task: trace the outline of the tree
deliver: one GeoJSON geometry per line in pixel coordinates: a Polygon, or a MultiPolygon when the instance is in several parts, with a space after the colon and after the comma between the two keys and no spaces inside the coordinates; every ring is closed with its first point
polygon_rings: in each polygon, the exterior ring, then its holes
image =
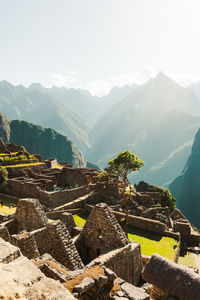
{"type": "Polygon", "coordinates": [[[144,161],[138,157],[133,153],[127,150],[120,153],[119,154],[116,158],[112,159],[108,162],[108,167],[105,168],[105,171],[110,174],[111,173],[117,174],[122,181],[122,196],[125,206],[126,210],[125,225],[125,233],[127,237],[128,235],[128,213],[129,205],[132,193],[132,186],[129,181],[128,179],[128,175],[134,171],[139,171],[144,164],[144,161]]]}
{"type": "Polygon", "coordinates": [[[1,185],[5,182],[7,181],[8,177],[8,173],[6,168],[1,166],[0,167],[0,185],[1,185]]]}

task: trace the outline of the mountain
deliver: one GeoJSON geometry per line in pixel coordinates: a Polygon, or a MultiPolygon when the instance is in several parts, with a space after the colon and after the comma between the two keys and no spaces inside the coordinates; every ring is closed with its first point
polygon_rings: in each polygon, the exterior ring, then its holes
{"type": "Polygon", "coordinates": [[[117,88],[113,88],[108,95],[100,98],[92,95],[87,91],[81,89],[77,89],[53,86],[52,88],[45,88],[39,83],[33,83],[27,88],[21,85],[15,86],[5,80],[0,82],[0,111],[7,115],[11,119],[25,120],[45,127],[49,127],[54,129],[63,135],[67,135],[82,152],[86,152],[90,146],[88,138],[88,133],[98,119],[102,117],[112,106],[120,101],[132,91],[135,89],[136,85],[117,88]]]}
{"type": "Polygon", "coordinates": [[[84,152],[89,146],[88,139],[87,135],[90,128],[86,121],[82,119],[76,114],[71,111],[64,105],[52,96],[47,93],[44,93],[42,86],[36,89],[32,87],[33,88],[26,88],[22,86],[15,86],[6,81],[0,81],[0,111],[5,114],[11,119],[17,119],[22,120],[29,121],[42,126],[49,127],[54,129],[60,133],[66,135],[84,152]]]}
{"type": "Polygon", "coordinates": [[[86,167],[86,161],[79,151],[75,146],[67,137],[62,135],[58,133],[54,130],[49,128],[46,129],[40,126],[29,123],[29,122],[17,120],[12,121],[5,116],[4,114],[0,113],[0,137],[2,137],[6,143],[13,143],[23,145],[29,152],[34,153],[39,153],[43,159],[52,158],[57,158],[58,161],[66,161],[74,166],[79,167],[86,167]]]}
{"type": "Polygon", "coordinates": [[[198,82],[191,84],[189,87],[192,91],[194,91],[198,98],[200,98],[200,82],[198,82]]]}
{"type": "Polygon", "coordinates": [[[134,181],[143,179],[152,183],[163,185],[174,179],[179,173],[183,167],[185,159],[190,151],[195,133],[200,124],[200,101],[196,95],[189,89],[181,87],[175,82],[163,73],[159,73],[156,78],[143,85],[138,87],[125,98],[112,107],[96,124],[89,134],[90,142],[92,146],[87,153],[87,158],[92,162],[104,167],[109,159],[117,155],[120,151],[128,149],[135,153],[145,161],[145,165],[139,173],[134,175],[134,181]],[[174,160],[178,163],[173,167],[174,160]]]}
{"type": "Polygon", "coordinates": [[[189,219],[191,223],[200,228],[200,217],[199,219],[200,203],[199,199],[200,191],[200,134],[200,128],[196,134],[195,138],[190,155],[181,174],[169,185],[169,188],[176,200],[178,208],[180,208],[184,215],[189,219]]]}
{"type": "Polygon", "coordinates": [[[78,89],[52,86],[52,88],[46,88],[42,87],[39,83],[33,83],[29,88],[30,92],[36,90],[42,93],[47,94],[51,96],[67,107],[68,109],[76,114],[89,124],[92,127],[96,121],[101,117],[114,105],[120,101],[128,95],[132,91],[138,86],[134,84],[130,86],[127,85],[122,87],[116,87],[112,88],[108,95],[100,97],[93,96],[87,91],[82,89],[78,89]]]}

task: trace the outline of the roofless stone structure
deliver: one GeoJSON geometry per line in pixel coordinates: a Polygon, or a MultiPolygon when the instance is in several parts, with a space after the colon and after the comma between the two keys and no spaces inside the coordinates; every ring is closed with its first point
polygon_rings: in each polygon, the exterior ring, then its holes
{"type": "Polygon", "coordinates": [[[85,263],[87,263],[101,254],[103,254],[112,249],[119,247],[123,247],[129,243],[122,230],[122,229],[108,205],[104,203],[98,203],[91,212],[82,231],[80,235],[79,241],[79,245],[81,245],[81,249],[83,246],[83,251],[81,251],[83,257],[82,258],[85,263]]]}

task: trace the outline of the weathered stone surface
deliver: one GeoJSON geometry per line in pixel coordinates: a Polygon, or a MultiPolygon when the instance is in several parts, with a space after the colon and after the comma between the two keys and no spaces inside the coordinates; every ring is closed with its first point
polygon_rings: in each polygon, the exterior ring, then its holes
{"type": "Polygon", "coordinates": [[[30,259],[35,259],[33,258],[39,257],[39,253],[38,249],[34,236],[29,233],[29,232],[24,231],[20,233],[15,235],[12,235],[11,239],[11,243],[20,248],[21,251],[23,255],[30,259]]]}
{"type": "Polygon", "coordinates": [[[94,285],[95,285],[95,281],[91,278],[87,277],[85,277],[80,284],[76,285],[73,290],[73,292],[79,292],[77,293],[81,294],[87,291],[94,285]]]}
{"type": "Polygon", "coordinates": [[[34,263],[46,276],[56,280],[58,280],[61,282],[65,282],[67,279],[68,269],[65,268],[65,267],[55,260],[53,258],[51,255],[46,253],[35,260],[34,263]]]}
{"type": "Polygon", "coordinates": [[[135,286],[129,283],[125,282],[125,283],[121,285],[122,290],[126,293],[129,299],[134,300],[149,300],[150,298],[148,294],[146,294],[142,288],[135,287],[135,286]]]}
{"type": "Polygon", "coordinates": [[[57,261],[63,265],[71,270],[75,270],[84,266],[78,252],[65,225],[59,221],[53,221],[47,225],[46,228],[37,230],[31,233],[34,235],[39,251],[41,255],[48,253],[57,261]]]}
{"type": "Polygon", "coordinates": [[[71,233],[71,232],[76,225],[72,214],[70,213],[64,212],[66,213],[62,213],[61,216],[60,220],[61,218],[61,220],[65,225],[70,233],[71,233]]]}
{"type": "Polygon", "coordinates": [[[75,299],[60,283],[48,278],[30,261],[26,257],[22,256],[18,248],[0,239],[0,255],[1,259],[4,263],[0,262],[0,299],[17,299],[42,300],[40,299],[49,300],[54,300],[59,299],[66,300],[70,300],[75,299]]]}
{"type": "Polygon", "coordinates": [[[135,285],[137,285],[141,278],[142,267],[141,254],[140,244],[136,243],[131,243],[127,245],[118,249],[112,250],[105,254],[100,256],[91,262],[88,266],[98,264],[102,265],[108,268],[108,272],[111,272],[111,270],[116,273],[112,273],[116,276],[116,275],[122,278],[122,279],[135,285]]]}
{"type": "Polygon", "coordinates": [[[19,248],[16,247],[7,242],[0,238],[0,263],[8,263],[19,257],[21,254],[19,248]]]}
{"type": "Polygon", "coordinates": [[[4,239],[6,241],[10,241],[10,234],[7,227],[6,227],[2,225],[0,225],[0,237],[4,239]]]}
{"type": "Polygon", "coordinates": [[[176,296],[182,300],[199,300],[200,290],[200,276],[192,271],[188,268],[177,264],[172,262],[157,254],[154,254],[149,261],[145,267],[143,272],[143,276],[144,280],[155,285],[172,296],[176,296]]]}
{"type": "Polygon", "coordinates": [[[17,221],[21,230],[25,229],[25,230],[29,231],[37,229],[46,226],[48,222],[46,215],[43,210],[40,203],[37,199],[26,198],[24,199],[20,199],[18,202],[17,209],[15,214],[15,218],[17,221]]]}

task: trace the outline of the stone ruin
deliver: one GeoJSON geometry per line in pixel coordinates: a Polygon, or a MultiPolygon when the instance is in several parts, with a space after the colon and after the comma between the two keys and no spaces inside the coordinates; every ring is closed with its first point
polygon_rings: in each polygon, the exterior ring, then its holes
{"type": "Polygon", "coordinates": [[[0,153],[5,153],[14,152],[23,151],[24,149],[24,147],[23,146],[17,145],[13,143],[7,144],[6,145],[1,137],[0,140],[0,153]]]}
{"type": "Polygon", "coordinates": [[[87,220],[82,232],[80,234],[78,243],[80,248],[80,252],[82,253],[83,261],[87,263],[94,259],[101,254],[103,254],[112,249],[125,246],[129,243],[123,232],[121,227],[117,221],[109,207],[105,204],[101,203],[97,204],[91,212],[87,220]]]}
{"type": "Polygon", "coordinates": [[[122,300],[129,299],[150,300],[151,290],[161,289],[165,295],[177,296],[179,300],[199,299],[196,294],[200,289],[200,276],[184,267],[180,267],[176,264],[169,262],[161,257],[154,255],[146,265],[143,272],[143,279],[149,283],[147,287],[142,285],[141,277],[142,271],[142,261],[140,244],[128,242],[111,209],[104,203],[97,204],[92,210],[84,227],[81,232],[76,231],[69,213],[62,219],[66,222],[49,220],[37,199],[20,199],[18,203],[16,213],[5,222],[1,223],[0,230],[0,242],[0,268],[5,275],[0,281],[0,297],[6,297],[18,293],[18,299],[101,299],[122,300]],[[187,292],[181,294],[180,279],[187,283],[187,292]],[[169,273],[172,278],[169,282],[169,273]],[[188,297],[194,294],[194,298],[188,297]],[[177,281],[177,285],[172,283],[177,281]],[[43,292],[43,298],[40,297],[43,292]]]}
{"type": "MultiPolygon", "coordinates": [[[[0,232],[0,237],[4,239],[3,244],[0,241],[0,257],[9,269],[15,264],[18,266],[12,278],[7,276],[11,283],[18,278],[18,272],[24,270],[28,277],[27,281],[20,279],[12,291],[19,289],[19,300],[22,295],[26,295],[28,300],[36,294],[35,299],[40,299],[39,294],[43,289],[42,281],[45,281],[44,295],[51,292],[51,286],[48,282],[47,277],[60,281],[64,285],[60,286],[58,282],[51,285],[58,291],[59,299],[74,299],[73,296],[78,299],[94,299],[90,296],[95,292],[95,299],[133,299],[133,295],[140,295],[140,299],[150,299],[143,289],[135,286],[140,282],[142,269],[140,245],[136,243],[129,243],[123,233],[112,212],[106,204],[99,204],[94,208],[82,233],[77,235],[73,238],[71,237],[67,227],[60,221],[55,221],[48,219],[39,202],[37,199],[20,199],[18,203],[15,215],[6,222],[1,223],[0,232]],[[81,257],[83,253],[86,258],[88,249],[91,254],[83,265],[81,257]],[[100,254],[97,250],[94,256],[95,243],[99,240],[100,254]],[[30,298],[27,296],[28,290],[25,284],[31,280],[30,289],[30,298]],[[63,291],[69,291],[73,294],[69,298],[66,292],[66,298],[62,296],[63,291]],[[79,243],[84,240],[87,245],[84,254],[84,245],[79,243]],[[41,286],[41,290],[36,293],[35,289],[41,286]],[[5,256],[1,252],[2,248],[5,248],[5,256]],[[92,229],[95,220],[96,218],[96,228],[92,229]],[[88,248],[91,241],[91,249],[88,248]],[[34,274],[29,274],[28,270],[34,274]],[[30,263],[28,259],[33,260],[30,263]]],[[[2,291],[9,292],[4,288],[0,293],[4,295],[2,291]]],[[[51,297],[43,299],[53,299],[53,291],[51,297]]],[[[66,224],[71,225],[68,218],[66,224]]]]}
{"type": "MultiPolygon", "coordinates": [[[[142,285],[141,278],[143,260],[141,256],[140,244],[136,243],[130,243],[124,235],[119,223],[125,216],[117,177],[113,176],[110,182],[98,182],[99,171],[94,169],[74,168],[66,163],[60,163],[64,166],[62,170],[48,168],[47,166],[32,168],[15,168],[9,170],[9,179],[3,190],[5,194],[21,198],[18,203],[15,215],[8,216],[0,215],[0,237],[14,246],[28,259],[32,259],[35,267],[39,268],[44,275],[52,279],[59,280],[70,293],[71,297],[78,299],[123,299],[151,299],[145,291],[149,291],[149,286],[135,287],[139,284],[142,285]],[[91,213],[83,229],[75,225],[72,215],[81,212],[91,213]]],[[[136,189],[129,208],[128,224],[132,226],[175,238],[182,241],[188,245],[196,246],[200,241],[200,235],[193,231],[189,222],[177,208],[172,212],[166,207],[159,207],[155,205],[161,196],[157,189],[153,186],[145,184],[145,190],[136,189]]],[[[160,285],[157,276],[153,282],[143,272],[143,278],[154,286],[150,290],[160,290],[165,297],[171,291],[160,285]]],[[[173,294],[180,300],[190,298],[183,298],[178,294],[173,294]]],[[[155,273],[157,269],[153,263],[155,273]]]]}

